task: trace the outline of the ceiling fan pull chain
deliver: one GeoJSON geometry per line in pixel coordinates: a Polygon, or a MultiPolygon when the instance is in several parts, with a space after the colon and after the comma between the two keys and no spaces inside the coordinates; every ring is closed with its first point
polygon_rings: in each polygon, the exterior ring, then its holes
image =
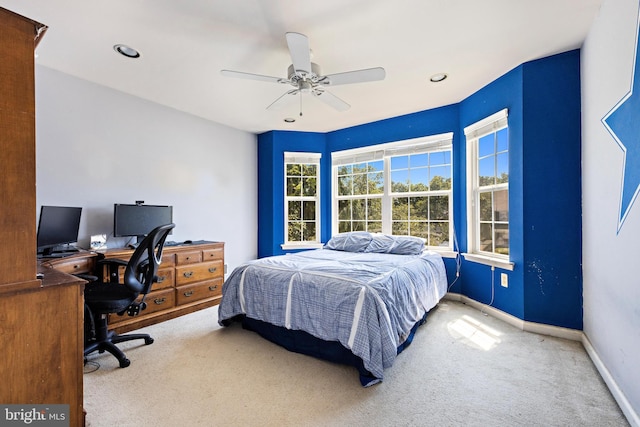
{"type": "Polygon", "coordinates": [[[300,93],[300,110],[299,114],[301,118],[303,114],[302,111],[302,91],[298,92],[300,93]]]}

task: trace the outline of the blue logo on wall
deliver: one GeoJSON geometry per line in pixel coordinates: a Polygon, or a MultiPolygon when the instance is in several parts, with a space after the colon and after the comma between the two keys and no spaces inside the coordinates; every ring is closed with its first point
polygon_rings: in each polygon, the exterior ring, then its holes
{"type": "Polygon", "coordinates": [[[638,43],[639,34],[637,30],[636,35],[634,68],[629,92],[620,100],[602,120],[604,125],[623,151],[622,185],[620,203],[620,213],[618,223],[618,232],[619,232],[640,191],[640,75],[635,73],[640,73],[640,55],[638,43]]]}

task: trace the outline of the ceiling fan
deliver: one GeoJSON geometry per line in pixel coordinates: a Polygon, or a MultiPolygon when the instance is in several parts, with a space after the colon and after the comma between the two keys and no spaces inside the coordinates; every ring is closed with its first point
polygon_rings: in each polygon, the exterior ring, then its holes
{"type": "MultiPolygon", "coordinates": [[[[385,79],[385,70],[381,67],[371,68],[326,75],[322,75],[319,66],[311,61],[311,53],[307,36],[293,32],[287,32],[286,37],[292,63],[288,68],[288,78],[282,78],[249,73],[229,70],[221,70],[222,75],[230,77],[242,78],[290,85],[295,88],[288,91],[271,103],[266,109],[274,109],[282,105],[292,95],[300,95],[300,104],[302,104],[302,94],[310,93],[315,97],[339,111],[345,111],[349,109],[350,105],[325,89],[324,87],[381,80],[385,79]]],[[[302,108],[300,108],[300,116],[302,116],[302,108]]]]}

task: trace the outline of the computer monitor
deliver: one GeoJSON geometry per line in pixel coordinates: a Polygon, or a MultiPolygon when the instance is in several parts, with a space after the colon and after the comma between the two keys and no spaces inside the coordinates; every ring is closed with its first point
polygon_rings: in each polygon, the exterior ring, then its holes
{"type": "Polygon", "coordinates": [[[138,242],[151,231],[158,226],[172,223],[172,206],[133,204],[114,204],[114,237],[127,237],[136,236],[138,242]]]}
{"type": "Polygon", "coordinates": [[[58,249],[60,246],[77,242],[82,208],[78,207],[46,206],[41,206],[37,235],[37,246],[38,254],[44,256],[49,256],[56,252],[66,252],[69,248],[58,249]]]}

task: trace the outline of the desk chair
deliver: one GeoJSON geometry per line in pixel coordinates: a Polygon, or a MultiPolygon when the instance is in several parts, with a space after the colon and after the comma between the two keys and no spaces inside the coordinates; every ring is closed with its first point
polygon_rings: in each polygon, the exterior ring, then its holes
{"type": "Polygon", "coordinates": [[[126,313],[130,316],[134,316],[146,308],[145,296],[151,289],[153,283],[157,281],[157,272],[166,238],[170,231],[174,228],[176,224],[167,224],[156,228],[147,235],[138,246],[128,262],[117,259],[102,259],[97,262],[98,279],[87,284],[85,288],[85,306],[89,319],[85,318],[85,322],[92,322],[95,327],[95,333],[85,339],[84,355],[86,360],[86,356],[97,350],[101,353],[107,351],[117,358],[121,368],[129,366],[131,362],[115,344],[129,340],[143,339],[146,345],[153,343],[153,338],[146,334],[134,334],[120,335],[108,330],[108,314],[115,313],[122,315],[126,313]],[[123,265],[125,269],[124,274],[120,282],[120,269],[123,265]],[[105,270],[108,275],[108,282],[104,278],[105,270]]]}

